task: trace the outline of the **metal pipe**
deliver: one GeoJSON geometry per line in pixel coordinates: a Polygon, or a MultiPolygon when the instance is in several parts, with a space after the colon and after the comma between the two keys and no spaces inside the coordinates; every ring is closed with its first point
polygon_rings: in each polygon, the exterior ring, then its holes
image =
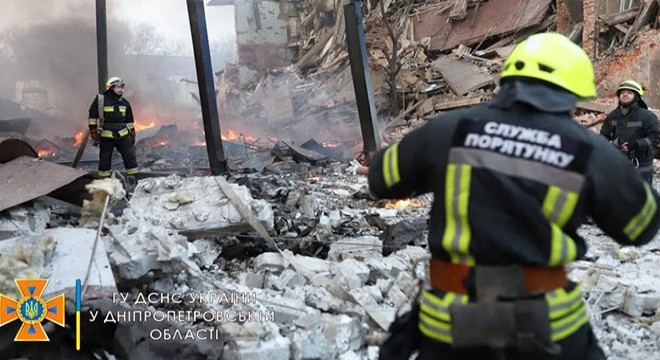
{"type": "Polygon", "coordinates": [[[107,40],[107,25],[106,4],[106,0],[96,0],[96,32],[97,54],[98,84],[99,93],[103,93],[105,90],[105,83],[108,77],[108,63],[107,40]]]}
{"type": "Polygon", "coordinates": [[[227,162],[225,157],[222,143],[218,110],[214,84],[214,75],[212,68],[204,6],[203,0],[187,0],[188,13],[189,17],[200,97],[205,136],[210,168],[213,175],[217,175],[227,171],[227,162]]]}
{"type": "Polygon", "coordinates": [[[346,39],[355,93],[362,134],[364,148],[364,152],[368,161],[381,146],[375,107],[374,99],[368,65],[368,57],[365,40],[364,28],[362,18],[362,4],[361,0],[356,0],[344,5],[344,10],[346,29],[346,39]]]}

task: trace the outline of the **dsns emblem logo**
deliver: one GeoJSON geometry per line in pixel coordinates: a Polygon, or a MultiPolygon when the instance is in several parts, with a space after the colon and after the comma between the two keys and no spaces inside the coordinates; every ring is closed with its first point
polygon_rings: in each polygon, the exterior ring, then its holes
{"type": "Polygon", "coordinates": [[[21,321],[22,324],[14,340],[15,341],[50,341],[41,323],[46,319],[62,327],[65,325],[65,295],[61,294],[47,301],[45,301],[41,298],[48,284],[48,280],[40,279],[16,279],[15,282],[21,295],[21,299],[17,301],[4,295],[0,294],[0,327],[12,322],[17,319],[21,321]]]}

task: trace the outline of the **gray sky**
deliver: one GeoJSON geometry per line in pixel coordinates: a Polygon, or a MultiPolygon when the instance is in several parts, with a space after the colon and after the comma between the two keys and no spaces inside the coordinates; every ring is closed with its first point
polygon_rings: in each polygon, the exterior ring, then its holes
{"type": "MultiPolygon", "coordinates": [[[[113,14],[120,15],[125,19],[151,23],[159,29],[163,35],[169,38],[186,39],[190,39],[190,28],[188,20],[186,0],[108,0],[108,11],[112,7],[113,14]]],[[[220,36],[235,35],[234,6],[211,6],[206,8],[206,12],[207,26],[210,39],[220,36]]]]}
{"type": "MultiPolygon", "coordinates": [[[[107,8],[109,16],[118,16],[125,20],[140,22],[146,22],[154,25],[162,35],[172,39],[184,39],[189,43],[190,31],[188,19],[186,0],[107,0],[107,8]]],[[[93,0],[0,0],[0,30],[7,30],[17,26],[28,26],[48,22],[56,21],[71,17],[81,17],[93,20],[95,16],[93,0]]],[[[206,8],[207,25],[210,40],[225,36],[231,36],[235,34],[233,6],[212,6],[206,8]]],[[[112,26],[112,19],[108,19],[108,26],[112,26]]]]}

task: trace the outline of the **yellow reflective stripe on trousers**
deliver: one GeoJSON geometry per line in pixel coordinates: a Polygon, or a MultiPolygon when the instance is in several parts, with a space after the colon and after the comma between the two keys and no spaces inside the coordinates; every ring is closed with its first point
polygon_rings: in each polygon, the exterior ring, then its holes
{"type": "Polygon", "coordinates": [[[550,253],[548,263],[551,266],[555,266],[565,264],[575,259],[577,255],[576,243],[571,237],[564,233],[562,229],[571,217],[574,211],[579,198],[578,193],[563,190],[557,186],[551,185],[548,188],[542,207],[543,214],[549,220],[551,230],[550,253]]]}
{"type": "Polygon", "coordinates": [[[471,232],[468,217],[468,209],[472,167],[469,165],[464,165],[448,164],[447,171],[445,189],[445,206],[446,218],[445,229],[442,242],[443,247],[451,256],[452,263],[459,263],[467,265],[475,265],[475,260],[469,253],[469,248],[471,236],[471,232]]]}
{"type": "Polygon", "coordinates": [[[548,304],[549,315],[550,321],[555,320],[567,315],[577,310],[577,308],[584,305],[582,294],[580,289],[577,285],[572,291],[566,292],[566,290],[562,288],[546,293],[545,297],[548,304]]]}
{"type": "Polygon", "coordinates": [[[127,169],[127,174],[129,175],[133,175],[139,173],[139,169],[137,168],[133,168],[131,169],[127,169]]]}
{"type": "Polygon", "coordinates": [[[550,320],[550,328],[552,336],[552,341],[560,341],[570,336],[578,330],[585,324],[589,322],[589,317],[586,307],[582,298],[582,291],[578,285],[574,289],[568,292],[563,289],[558,289],[544,295],[548,305],[548,317],[550,320]]]}
{"type": "Polygon", "coordinates": [[[469,298],[465,295],[457,295],[454,293],[446,293],[443,297],[439,297],[428,291],[423,291],[420,301],[419,326],[420,331],[427,337],[448,343],[452,343],[451,328],[451,317],[449,311],[449,307],[454,304],[466,304],[469,298]]]}
{"type": "Polygon", "coordinates": [[[97,125],[98,121],[98,119],[94,118],[89,118],[88,120],[88,124],[91,125],[97,125]]]}
{"type": "Polygon", "coordinates": [[[581,289],[577,286],[572,290],[568,292],[563,289],[558,289],[546,294],[546,300],[548,304],[552,341],[559,341],[566,338],[574,333],[587,323],[589,319],[588,313],[582,297],[581,289]]]}
{"type": "Polygon", "coordinates": [[[646,200],[640,212],[634,217],[630,221],[624,228],[623,232],[629,237],[631,241],[636,240],[647,227],[656,214],[657,204],[650,188],[645,182],[644,186],[646,194],[646,200]]]}
{"type": "Polygon", "coordinates": [[[400,175],[398,165],[398,147],[399,143],[397,142],[386,149],[383,158],[383,163],[382,167],[383,171],[383,176],[386,187],[389,188],[397,184],[400,180],[400,175]]]}
{"type": "Polygon", "coordinates": [[[99,177],[109,177],[111,174],[111,172],[109,171],[99,171],[98,174],[99,177]]]}

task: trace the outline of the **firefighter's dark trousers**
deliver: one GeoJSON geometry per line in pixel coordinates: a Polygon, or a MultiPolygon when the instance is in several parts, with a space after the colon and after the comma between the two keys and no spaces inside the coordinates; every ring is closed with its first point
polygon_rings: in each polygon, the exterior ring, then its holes
{"type": "Polygon", "coordinates": [[[118,150],[123,160],[128,175],[133,175],[138,173],[138,168],[136,156],[134,150],[133,142],[130,136],[124,136],[111,138],[101,137],[99,142],[100,156],[99,169],[98,175],[101,177],[107,177],[111,175],[110,170],[111,170],[112,158],[114,147],[118,150]]]}
{"type": "Polygon", "coordinates": [[[638,169],[638,170],[640,174],[647,183],[651,186],[653,185],[653,165],[651,164],[643,167],[640,164],[640,169],[638,169]]]}
{"type": "Polygon", "coordinates": [[[491,349],[485,348],[477,348],[455,349],[446,344],[438,342],[424,336],[420,348],[419,355],[416,360],[605,360],[606,358],[603,352],[600,348],[588,322],[581,328],[567,338],[557,342],[561,346],[562,350],[561,354],[553,356],[542,352],[536,353],[521,353],[514,351],[509,351],[499,354],[491,349]]]}

